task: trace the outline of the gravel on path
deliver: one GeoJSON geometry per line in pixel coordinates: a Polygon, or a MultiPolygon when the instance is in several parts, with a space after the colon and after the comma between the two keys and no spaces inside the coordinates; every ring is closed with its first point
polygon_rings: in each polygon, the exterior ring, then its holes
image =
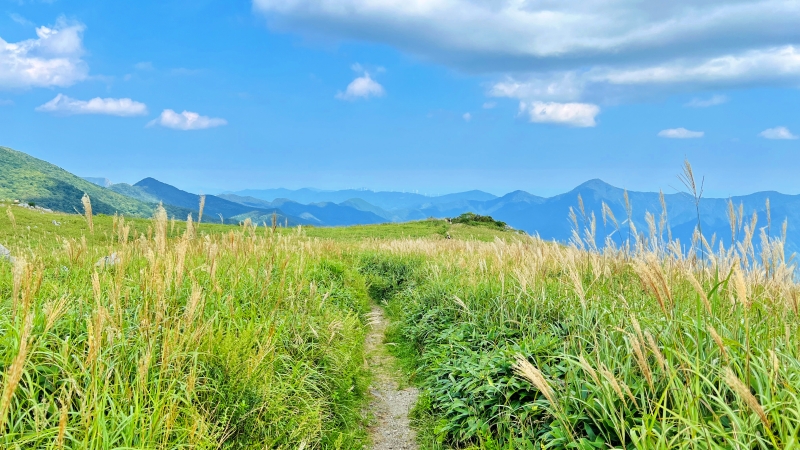
{"type": "Polygon", "coordinates": [[[370,432],[374,450],[417,450],[416,435],[410,425],[409,414],[417,400],[418,392],[416,388],[412,387],[401,389],[392,370],[394,359],[387,351],[383,341],[387,322],[383,310],[378,306],[374,306],[369,316],[371,330],[366,339],[367,362],[374,375],[373,381],[370,387],[371,400],[369,406],[373,421],[370,427],[370,432]]]}

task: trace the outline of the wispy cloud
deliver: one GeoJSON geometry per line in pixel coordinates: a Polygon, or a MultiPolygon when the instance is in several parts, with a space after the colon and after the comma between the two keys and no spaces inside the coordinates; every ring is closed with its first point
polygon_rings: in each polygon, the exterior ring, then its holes
{"type": "Polygon", "coordinates": [[[760,136],[767,139],[780,140],[793,140],[798,139],[798,136],[793,134],[788,128],[782,126],[778,126],[778,127],[767,129],[761,132],[759,135],[760,136]]]}
{"type": "Polygon", "coordinates": [[[87,101],[77,100],[59,93],[54,99],[36,108],[36,111],[53,113],[65,115],[86,114],[112,115],[125,117],[147,115],[147,110],[146,105],[128,98],[94,98],[87,101]]]}
{"type": "Polygon", "coordinates": [[[199,130],[227,125],[227,120],[220,118],[213,118],[206,116],[202,116],[195,112],[184,111],[181,113],[177,113],[173,110],[169,109],[165,109],[159,117],[149,122],[147,126],[149,127],[157,125],[173,129],[186,131],[189,130],[199,130]]]}
{"type": "Polygon", "coordinates": [[[467,112],[462,115],[463,120],[467,122],[471,121],[472,117],[471,113],[467,112]]]}
{"type": "Polygon", "coordinates": [[[492,109],[496,107],[498,103],[491,101],[488,102],[485,102],[482,106],[483,109],[492,109]]]}
{"type": "Polygon", "coordinates": [[[134,67],[136,70],[145,71],[151,71],[155,69],[153,63],[148,61],[143,61],[145,62],[140,62],[135,64],[134,67]]]}
{"type": "Polygon", "coordinates": [[[15,23],[25,26],[34,26],[35,24],[19,14],[15,13],[10,13],[9,16],[15,23]]]}
{"type": "Polygon", "coordinates": [[[14,104],[15,103],[11,100],[5,99],[0,99],[0,106],[13,106],[14,104]]]}
{"type": "Polygon", "coordinates": [[[530,122],[539,123],[549,123],[565,125],[576,127],[592,127],[596,126],[596,117],[600,112],[599,106],[593,104],[579,103],[535,102],[528,103],[524,101],[520,103],[520,113],[528,116],[530,122]]]}
{"type": "Polygon", "coordinates": [[[714,95],[708,99],[694,98],[683,106],[689,107],[698,108],[704,108],[719,105],[728,102],[728,97],[724,95],[714,95]]]}
{"type": "Polygon", "coordinates": [[[682,128],[667,129],[660,131],[658,134],[659,137],[677,139],[682,139],[701,138],[704,136],[704,132],[700,131],[693,131],[680,127],[682,128]]]}
{"type": "Polygon", "coordinates": [[[30,39],[14,43],[9,43],[0,38],[0,88],[17,88],[67,86],[86,79],[88,75],[88,67],[81,57],[83,53],[82,36],[85,25],[60,18],[52,28],[43,26],[36,28],[37,39],[30,39]]]}

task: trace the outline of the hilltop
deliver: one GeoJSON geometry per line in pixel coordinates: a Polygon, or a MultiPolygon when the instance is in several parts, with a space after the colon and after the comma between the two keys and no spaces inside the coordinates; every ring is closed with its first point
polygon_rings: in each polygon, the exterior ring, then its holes
{"type": "Polygon", "coordinates": [[[0,198],[17,199],[55,210],[70,212],[75,210],[82,211],[81,198],[85,192],[91,197],[94,212],[105,214],[119,213],[144,216],[152,214],[153,205],[110,191],[74,175],[59,167],[6,147],[0,147],[0,166],[4,175],[0,178],[0,198]]]}

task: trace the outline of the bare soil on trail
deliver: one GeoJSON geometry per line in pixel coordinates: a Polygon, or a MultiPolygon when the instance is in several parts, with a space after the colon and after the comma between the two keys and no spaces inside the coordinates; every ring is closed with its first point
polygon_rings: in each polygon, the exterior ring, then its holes
{"type": "Polygon", "coordinates": [[[369,316],[371,330],[366,339],[367,363],[374,375],[370,391],[371,398],[369,406],[369,411],[373,419],[369,430],[374,450],[417,450],[416,435],[410,425],[409,414],[417,400],[418,392],[415,387],[407,387],[401,390],[396,375],[393,371],[394,359],[388,352],[384,340],[384,335],[387,323],[383,310],[378,306],[374,306],[369,316]]]}

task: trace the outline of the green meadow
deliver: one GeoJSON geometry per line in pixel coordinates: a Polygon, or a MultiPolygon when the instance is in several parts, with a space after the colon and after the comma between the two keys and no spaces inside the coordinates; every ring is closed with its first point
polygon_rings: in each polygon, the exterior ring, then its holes
{"type": "Polygon", "coordinates": [[[571,245],[550,243],[485,222],[451,223],[439,220],[344,228],[276,227],[248,222],[236,226],[175,221],[159,208],[151,219],[43,213],[5,203],[0,221],[0,242],[11,251],[14,261],[0,261],[0,448],[83,449],[131,448],[332,449],[370,448],[368,397],[372,370],[365,362],[364,342],[373,305],[383,307],[391,321],[383,341],[400,363],[402,380],[421,390],[412,417],[420,449],[787,449],[799,447],[800,421],[800,292],[780,237],[761,237],[740,216],[731,218],[744,239],[715,249],[700,239],[686,251],[655,228],[632,238],[627,245],[598,248],[592,229],[578,229],[571,245]]]}

